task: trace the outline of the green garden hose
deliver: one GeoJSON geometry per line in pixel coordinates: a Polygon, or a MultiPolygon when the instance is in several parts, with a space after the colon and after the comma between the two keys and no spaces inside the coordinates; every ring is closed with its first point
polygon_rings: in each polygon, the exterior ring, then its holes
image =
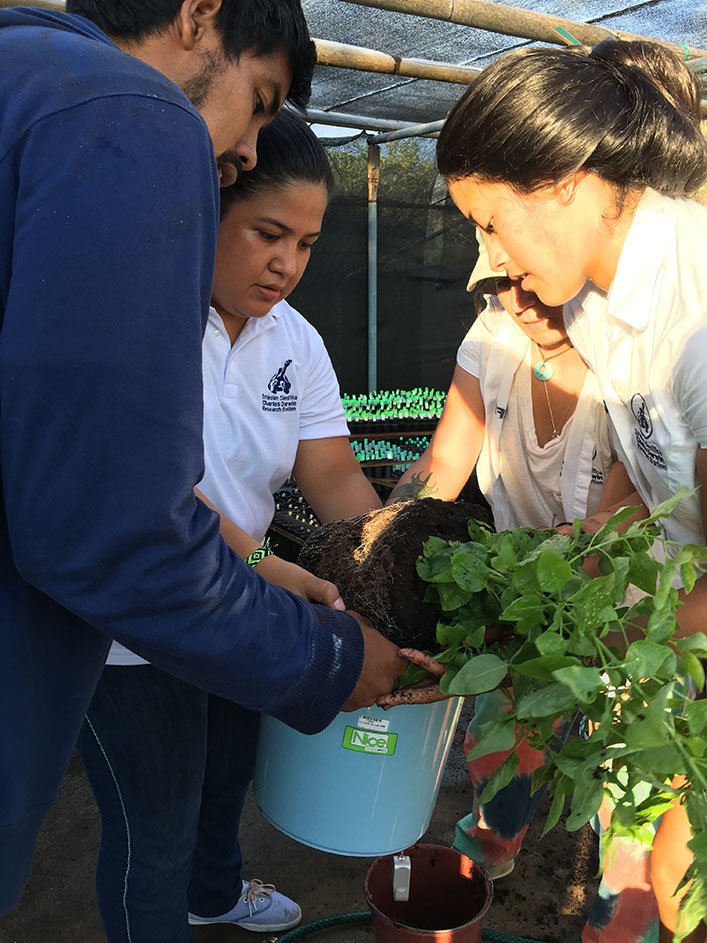
{"type": "MultiPolygon", "coordinates": [[[[301,937],[326,929],[345,924],[356,923],[368,923],[371,919],[370,911],[346,913],[327,917],[304,924],[286,933],[278,938],[278,943],[292,943],[301,937]]],[[[489,929],[483,929],[483,940],[492,943],[541,943],[541,942],[489,929]]]]}

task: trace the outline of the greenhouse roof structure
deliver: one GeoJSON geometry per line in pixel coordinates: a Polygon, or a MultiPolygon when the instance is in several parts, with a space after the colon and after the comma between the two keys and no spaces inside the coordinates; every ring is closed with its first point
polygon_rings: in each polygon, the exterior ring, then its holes
{"type": "MultiPolygon", "coordinates": [[[[633,34],[674,44],[700,76],[703,86],[703,109],[707,115],[707,0],[525,0],[519,5],[493,0],[301,0],[317,48],[318,60],[310,106],[312,117],[327,123],[385,131],[401,126],[441,121],[476,72],[507,51],[535,43],[571,44],[573,36],[590,46],[609,34],[633,34]],[[447,80],[425,77],[431,72],[445,72],[447,80]],[[553,27],[565,25],[564,39],[553,27]],[[353,60],[358,60],[356,68],[349,67],[353,60]]],[[[63,10],[64,0],[0,0],[0,6],[27,5],[63,10]]]]}
{"type": "MultiPolygon", "coordinates": [[[[520,9],[504,2],[484,3],[477,0],[301,0],[313,36],[322,41],[318,49],[320,62],[328,60],[325,47],[331,41],[383,52],[389,57],[429,60],[480,69],[506,51],[539,42],[518,31],[509,35],[435,17],[471,18],[481,22],[493,21],[495,15],[508,13],[506,26],[514,30],[513,11],[520,9]],[[424,16],[401,11],[424,9],[429,12],[424,16]]],[[[378,120],[422,123],[442,120],[461,91],[460,84],[401,75],[386,74],[320,65],[316,69],[311,106],[312,110],[371,117],[378,120]]],[[[682,51],[689,48],[694,67],[707,66],[695,58],[707,50],[707,3],[701,0],[635,0],[522,0],[522,9],[600,27],[608,33],[622,31],[673,43],[682,51]]],[[[522,11],[516,25],[523,27],[522,11]]],[[[572,35],[585,36],[576,28],[572,35]]]]}

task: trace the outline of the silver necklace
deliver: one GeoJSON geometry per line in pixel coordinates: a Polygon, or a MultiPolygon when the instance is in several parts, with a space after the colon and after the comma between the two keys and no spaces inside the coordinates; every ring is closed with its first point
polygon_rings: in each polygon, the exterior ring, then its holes
{"type": "Polygon", "coordinates": [[[532,368],[535,379],[544,383],[550,380],[554,374],[554,367],[548,362],[565,353],[572,348],[572,344],[562,350],[549,356],[545,355],[540,347],[536,343],[541,358],[532,368]]]}
{"type": "Polygon", "coordinates": [[[551,421],[552,431],[550,438],[552,440],[559,438],[568,416],[573,405],[573,399],[571,398],[567,408],[561,420],[559,430],[557,427],[551,405],[547,383],[543,383],[543,387],[547,404],[549,416],[551,421]]]}

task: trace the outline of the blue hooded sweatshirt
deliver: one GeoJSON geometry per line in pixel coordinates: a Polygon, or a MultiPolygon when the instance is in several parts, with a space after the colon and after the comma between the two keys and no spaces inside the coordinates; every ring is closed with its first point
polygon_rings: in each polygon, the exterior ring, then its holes
{"type": "Polygon", "coordinates": [[[28,876],[35,839],[43,814],[56,795],[112,636],[170,673],[253,709],[268,712],[306,733],[326,727],[352,692],[363,664],[363,636],[352,617],[315,606],[264,582],[220,541],[217,517],[192,495],[203,472],[201,342],[207,315],[217,223],[218,188],[211,143],[204,122],[179,89],[159,73],[121,50],[83,17],[19,8],[0,10],[0,744],[0,913],[14,905],[28,876]]]}

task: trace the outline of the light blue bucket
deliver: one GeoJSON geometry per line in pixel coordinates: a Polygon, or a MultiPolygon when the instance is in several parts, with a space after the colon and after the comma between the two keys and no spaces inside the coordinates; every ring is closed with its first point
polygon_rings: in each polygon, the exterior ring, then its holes
{"type": "Polygon", "coordinates": [[[385,711],[375,707],[339,714],[328,728],[314,736],[303,735],[267,715],[262,715],[254,784],[255,799],[266,818],[281,831],[304,844],[336,854],[371,857],[393,853],[414,844],[428,828],[462,704],[461,697],[426,705],[404,705],[385,711]]]}

